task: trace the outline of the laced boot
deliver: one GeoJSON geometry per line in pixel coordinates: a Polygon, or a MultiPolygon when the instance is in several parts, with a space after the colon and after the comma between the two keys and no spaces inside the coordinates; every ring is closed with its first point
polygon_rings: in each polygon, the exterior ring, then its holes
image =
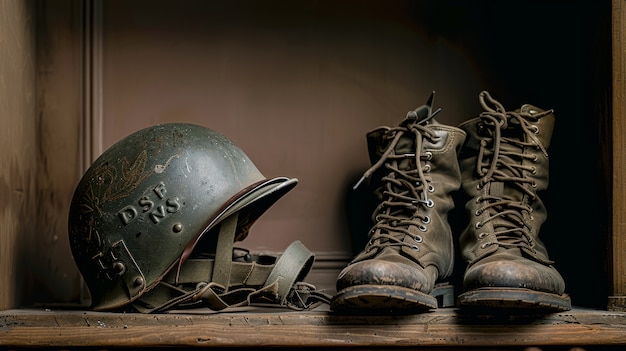
{"type": "Polygon", "coordinates": [[[537,235],[547,216],[546,208],[537,193],[548,187],[548,150],[555,120],[552,110],[545,111],[528,104],[510,113],[484,90],[478,98],[485,111],[478,117],[459,125],[468,135],[459,157],[462,174],[462,186],[469,199],[466,204],[470,222],[460,236],[462,255],[468,264],[462,281],[466,292],[458,296],[458,306],[524,309],[567,310],[571,308],[570,298],[564,293],[564,281],[548,256],[546,248],[537,235]]]}
{"type": "Polygon", "coordinates": [[[455,206],[449,192],[460,189],[460,171],[457,159],[457,154],[465,138],[464,132],[457,128],[437,123],[433,118],[438,111],[432,112],[433,93],[426,105],[408,113],[406,118],[396,127],[381,127],[367,134],[370,158],[373,165],[363,176],[355,188],[365,179],[370,179],[369,184],[378,198],[378,204],[372,216],[374,224],[369,233],[369,240],[365,247],[339,275],[336,284],[338,293],[331,302],[332,310],[353,312],[364,311],[420,310],[438,307],[438,303],[445,306],[454,305],[454,293],[452,286],[443,282],[453,271],[453,243],[450,226],[447,219],[448,212],[455,206]]]}

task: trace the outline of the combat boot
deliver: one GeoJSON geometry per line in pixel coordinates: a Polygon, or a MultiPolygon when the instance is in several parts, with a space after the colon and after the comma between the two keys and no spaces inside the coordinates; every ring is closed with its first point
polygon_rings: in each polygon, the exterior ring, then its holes
{"type": "Polygon", "coordinates": [[[484,111],[477,117],[458,126],[467,133],[467,138],[459,156],[462,178],[462,187],[469,198],[465,205],[470,220],[460,237],[461,254],[468,264],[463,278],[464,293],[457,298],[458,305],[462,307],[487,307],[517,309],[567,310],[571,308],[570,298],[564,293],[565,287],[564,280],[549,258],[546,248],[539,238],[539,232],[548,215],[546,209],[538,193],[548,188],[548,151],[555,121],[553,110],[544,111],[527,103],[517,110],[510,112],[484,90],[478,97],[484,111]]]}
{"type": "Polygon", "coordinates": [[[447,213],[455,206],[450,193],[460,188],[460,172],[457,156],[466,134],[458,128],[440,124],[432,118],[438,111],[432,111],[433,93],[426,105],[408,113],[405,119],[396,127],[381,127],[367,134],[370,159],[373,165],[360,180],[367,179],[378,199],[378,205],[372,215],[373,223],[366,246],[340,273],[336,282],[337,292],[331,303],[331,308],[337,312],[420,310],[454,305],[454,292],[452,286],[444,282],[453,271],[453,241],[447,213]]]}

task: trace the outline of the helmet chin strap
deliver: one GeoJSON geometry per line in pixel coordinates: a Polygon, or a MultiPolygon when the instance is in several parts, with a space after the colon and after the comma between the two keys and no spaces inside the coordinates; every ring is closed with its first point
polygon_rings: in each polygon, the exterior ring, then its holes
{"type": "Polygon", "coordinates": [[[220,229],[216,249],[215,264],[216,264],[211,277],[211,282],[218,284],[224,287],[225,292],[228,291],[232,265],[232,253],[234,240],[238,222],[239,212],[237,212],[224,219],[220,224],[220,229]]]}
{"type": "Polygon", "coordinates": [[[268,255],[245,255],[246,259],[233,259],[233,246],[238,220],[238,211],[221,221],[215,255],[208,258],[195,258],[186,260],[181,266],[180,271],[172,270],[152,289],[132,303],[133,307],[140,312],[145,313],[165,312],[169,310],[207,307],[216,312],[230,307],[253,306],[266,306],[285,307],[297,310],[310,309],[330,301],[330,296],[316,289],[313,285],[302,282],[313,265],[315,255],[299,241],[292,242],[279,257],[268,255]]]}

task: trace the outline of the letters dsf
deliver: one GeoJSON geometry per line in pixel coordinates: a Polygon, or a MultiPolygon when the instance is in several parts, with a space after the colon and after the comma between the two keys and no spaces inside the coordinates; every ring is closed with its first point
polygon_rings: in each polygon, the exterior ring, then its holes
{"type": "Polygon", "coordinates": [[[138,217],[146,215],[153,223],[157,224],[161,220],[169,215],[178,211],[182,207],[177,197],[164,197],[167,191],[164,183],[162,181],[152,189],[153,196],[143,196],[137,200],[136,205],[128,205],[118,211],[118,215],[123,225],[127,225],[138,217]]]}

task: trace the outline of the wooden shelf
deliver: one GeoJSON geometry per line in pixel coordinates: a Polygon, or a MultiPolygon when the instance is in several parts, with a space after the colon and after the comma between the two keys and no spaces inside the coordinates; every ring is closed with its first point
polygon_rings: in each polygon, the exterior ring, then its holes
{"type": "Polygon", "coordinates": [[[146,315],[131,313],[106,313],[77,310],[35,309],[14,309],[0,312],[0,348],[21,348],[44,347],[70,348],[77,347],[108,348],[169,347],[311,347],[350,348],[434,347],[438,349],[506,348],[523,350],[527,347],[551,348],[558,347],[580,347],[586,350],[614,348],[626,344],[626,313],[584,309],[580,309],[533,318],[526,316],[482,316],[466,314],[456,309],[445,309],[413,315],[387,316],[340,316],[322,309],[306,312],[253,308],[231,312],[211,313],[190,312],[170,314],[146,315]]]}

